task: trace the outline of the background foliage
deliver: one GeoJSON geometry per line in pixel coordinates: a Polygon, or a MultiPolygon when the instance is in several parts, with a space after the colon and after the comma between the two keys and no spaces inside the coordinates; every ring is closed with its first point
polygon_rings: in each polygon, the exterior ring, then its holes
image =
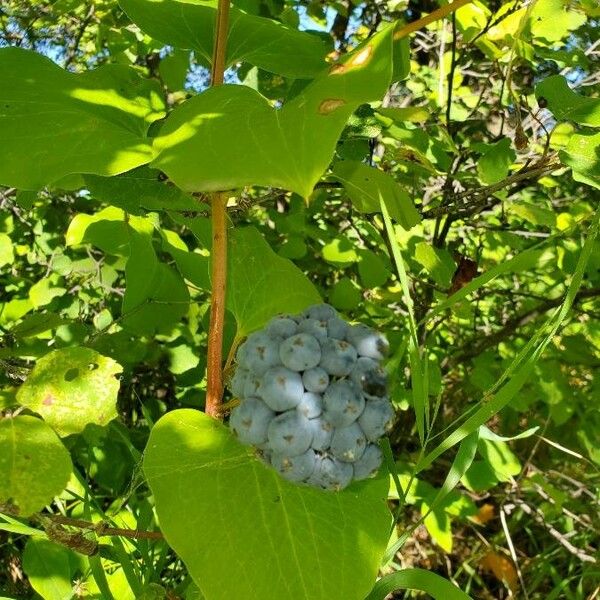
{"type": "MultiPolygon", "coordinates": [[[[198,439],[236,461],[241,451],[192,411],[180,428],[172,415],[153,431],[152,440],[168,449],[142,458],[153,424],[174,408],[201,409],[204,403],[209,294],[210,214],[206,191],[235,188],[229,201],[230,255],[225,352],[278,312],[295,312],[322,298],[350,318],[385,331],[394,350],[388,365],[398,417],[387,454],[392,478],[388,503],[397,521],[390,540],[378,500],[386,475],[338,512],[353,526],[343,530],[322,493],[311,491],[314,511],[296,510],[306,497],[293,495],[290,532],[273,532],[281,569],[310,564],[315,552],[301,546],[306,523],[322,519],[327,573],[343,572],[342,558],[358,547],[369,558],[348,569],[348,590],[370,589],[384,548],[383,579],[368,598],[381,598],[398,587],[451,596],[456,588],[411,567],[444,576],[474,598],[594,598],[598,593],[599,469],[600,243],[596,238],[600,181],[599,8],[594,1],[473,2],[402,41],[393,41],[393,21],[411,22],[438,7],[434,2],[238,0],[233,8],[226,80],[237,85],[206,90],[216,4],[136,0],[5,0],[0,9],[0,352],[0,588],[9,598],[201,598],[194,576],[209,599],[220,578],[241,595],[250,581],[239,570],[254,537],[249,524],[268,502],[257,490],[281,486],[270,472],[259,472],[254,495],[224,471],[230,493],[199,498],[209,486],[194,469],[198,439]],[[167,467],[185,505],[168,498],[169,512],[203,520],[219,498],[212,540],[227,540],[211,559],[195,544],[180,552],[190,571],[159,535],[155,504],[166,491],[146,484],[167,467]],[[174,438],[192,454],[170,465],[174,438]],[[107,535],[119,527],[148,533],[139,539],[107,535]],[[338,545],[326,537],[333,529],[346,531],[338,545]],[[363,529],[370,543],[351,538],[363,529]]],[[[341,591],[299,578],[286,597],[330,597],[341,591]]]]}

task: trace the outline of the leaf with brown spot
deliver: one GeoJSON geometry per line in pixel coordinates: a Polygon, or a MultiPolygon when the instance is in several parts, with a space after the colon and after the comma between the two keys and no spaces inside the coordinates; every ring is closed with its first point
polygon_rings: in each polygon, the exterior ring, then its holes
{"type": "Polygon", "coordinates": [[[166,173],[175,184],[187,191],[217,191],[252,185],[272,186],[296,192],[307,199],[331,161],[338,139],[351,115],[361,104],[381,99],[391,82],[393,69],[392,27],[387,27],[370,39],[368,45],[346,55],[333,70],[326,69],[298,94],[278,109],[256,91],[246,86],[224,85],[209,89],[178,106],[168,117],[155,140],[156,157],[152,165],[166,173]]]}
{"type": "Polygon", "coordinates": [[[53,351],[39,359],[32,372],[17,393],[17,401],[22,405],[41,415],[48,424],[61,436],[81,432],[90,422],[102,426],[117,417],[116,406],[119,383],[115,376],[122,371],[121,366],[112,359],[104,356],[93,350],[81,347],[73,347],[53,351]]]}

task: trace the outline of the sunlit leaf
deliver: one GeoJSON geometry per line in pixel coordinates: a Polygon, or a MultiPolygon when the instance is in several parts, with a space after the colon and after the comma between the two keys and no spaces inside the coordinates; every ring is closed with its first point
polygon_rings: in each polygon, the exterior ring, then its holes
{"type": "MultiPolygon", "coordinates": [[[[293,78],[313,78],[325,65],[325,55],[330,51],[327,42],[319,36],[296,30],[270,19],[249,14],[232,5],[230,9],[227,48],[227,65],[244,61],[269,71],[293,78]]],[[[191,49],[209,65],[212,57],[217,0],[119,0],[120,5],[131,19],[143,30],[159,41],[178,48],[191,49]]]]}
{"type": "Polygon", "coordinates": [[[584,125],[595,127],[600,127],[600,99],[587,97],[583,96],[572,91],[568,84],[566,79],[561,75],[555,75],[545,79],[536,86],[535,92],[538,99],[543,98],[547,101],[548,108],[558,120],[569,120],[584,125]]]}
{"type": "Polygon", "coordinates": [[[17,399],[20,404],[39,414],[62,436],[81,432],[90,423],[104,425],[117,416],[116,405],[119,383],[115,376],[122,371],[121,365],[89,348],[72,347],[52,351],[39,359],[25,382],[18,390],[17,399]]]}
{"type": "Polygon", "coordinates": [[[162,170],[182,189],[189,191],[214,191],[250,185],[274,186],[294,191],[307,198],[330,162],[337,141],[348,118],[360,104],[380,98],[385,92],[391,77],[392,28],[388,27],[334,65],[305,88],[301,94],[279,108],[273,108],[266,98],[246,86],[223,85],[207,90],[178,107],[170,114],[155,141],[156,157],[152,165],[162,170]]]}
{"type": "Polygon", "coordinates": [[[227,306],[236,319],[238,328],[237,336],[242,337],[261,327],[273,316],[282,312],[294,314],[299,312],[310,305],[322,301],[315,287],[308,279],[290,260],[282,258],[275,253],[256,229],[252,227],[234,229],[229,244],[229,265],[227,306]]]}
{"type": "Polygon", "coordinates": [[[90,173],[112,176],[151,161],[150,143],[146,135],[149,125],[164,115],[160,89],[155,83],[140,78],[135,71],[124,66],[110,65],[77,75],[61,69],[49,59],[33,52],[16,48],[1,48],[0,56],[0,183],[30,190],[36,190],[71,174],[90,173]]]}
{"type": "Polygon", "coordinates": [[[189,572],[208,600],[224,598],[284,598],[303,600],[362,600],[372,586],[389,533],[390,517],[386,504],[387,476],[356,483],[341,492],[327,492],[287,482],[253,454],[252,450],[239,444],[221,423],[198,411],[178,410],[167,414],[153,427],[144,456],[144,470],[155,499],[162,530],[168,542],[185,562],[189,572]]]}
{"type": "Polygon", "coordinates": [[[19,416],[12,418],[0,418],[0,504],[16,510],[20,516],[27,516],[41,509],[65,488],[72,470],[72,463],[68,452],[52,429],[40,419],[30,416],[19,416]]]}

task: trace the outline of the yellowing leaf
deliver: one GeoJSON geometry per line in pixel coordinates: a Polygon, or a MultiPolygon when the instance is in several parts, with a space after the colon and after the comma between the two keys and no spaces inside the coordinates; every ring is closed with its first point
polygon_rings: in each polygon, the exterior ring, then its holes
{"type": "Polygon", "coordinates": [[[89,348],[73,347],[53,351],[38,360],[35,367],[17,393],[17,399],[20,404],[43,416],[46,422],[50,425],[62,436],[81,432],[90,422],[103,426],[117,416],[116,405],[119,382],[115,377],[123,370],[119,364],[89,348]]]}
{"type": "Polygon", "coordinates": [[[500,581],[507,585],[514,595],[518,590],[518,575],[512,561],[497,552],[491,551],[483,557],[479,565],[485,570],[490,572],[500,581]]]}

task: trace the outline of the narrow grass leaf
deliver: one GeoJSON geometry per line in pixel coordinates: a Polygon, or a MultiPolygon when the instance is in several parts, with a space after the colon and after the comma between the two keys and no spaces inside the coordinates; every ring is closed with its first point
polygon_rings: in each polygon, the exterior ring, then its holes
{"type": "Polygon", "coordinates": [[[416,469],[417,473],[428,467],[438,457],[489,420],[511,401],[521,389],[533,371],[534,367],[566,317],[581,286],[585,270],[593,249],[598,232],[600,215],[599,208],[579,257],[574,273],[563,302],[514,359],[508,369],[494,386],[484,394],[483,398],[477,403],[477,409],[463,424],[458,427],[433,450],[419,462],[416,469]],[[507,372],[513,374],[509,381],[495,393],[500,383],[508,378],[507,372]]]}
{"type": "Polygon", "coordinates": [[[425,428],[429,421],[429,413],[427,389],[425,382],[426,373],[423,368],[423,362],[420,354],[417,333],[417,327],[414,314],[414,308],[405,266],[396,238],[391,219],[384,198],[380,196],[380,204],[387,235],[392,250],[393,258],[403,291],[404,301],[407,307],[410,336],[409,341],[409,359],[410,363],[413,405],[415,412],[417,428],[421,445],[425,443],[425,428]]]}
{"type": "Polygon", "coordinates": [[[397,590],[416,590],[424,592],[431,596],[436,600],[471,600],[471,597],[462,591],[452,583],[439,575],[423,569],[413,568],[402,570],[384,577],[378,581],[369,595],[365,600],[384,600],[391,593],[397,590]]]}

